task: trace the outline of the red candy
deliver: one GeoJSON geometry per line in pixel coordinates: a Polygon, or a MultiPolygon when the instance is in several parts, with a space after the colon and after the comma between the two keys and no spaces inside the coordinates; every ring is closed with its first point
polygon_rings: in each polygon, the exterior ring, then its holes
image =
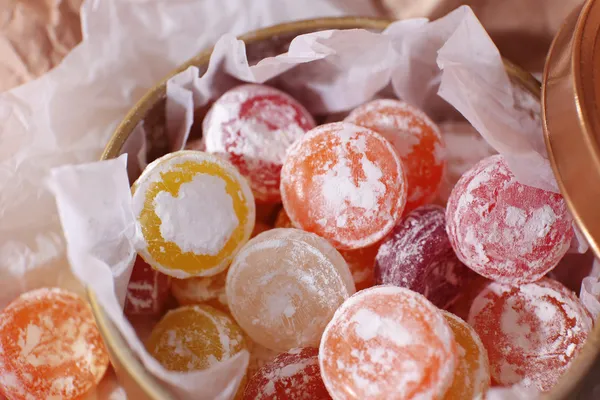
{"type": "Polygon", "coordinates": [[[450,244],[445,229],[444,209],[436,205],[428,205],[416,209],[404,217],[379,248],[376,259],[375,274],[376,284],[392,284],[410,289],[424,295],[435,305],[441,308],[447,308],[458,296],[463,285],[472,279],[475,274],[458,260],[450,244]]]}
{"type": "Polygon", "coordinates": [[[314,348],[298,348],[279,355],[273,360],[261,368],[249,381],[246,387],[243,398],[245,400],[300,400],[304,399],[319,400],[326,400],[331,399],[325,387],[321,377],[318,359],[318,350],[314,348]]]}
{"type": "Polygon", "coordinates": [[[247,177],[257,202],[277,202],[280,198],[280,172],[288,147],[315,125],[313,118],[304,107],[288,95],[272,87],[248,84],[237,87],[225,93],[216,101],[203,121],[203,136],[204,146],[207,152],[222,154],[240,170],[241,174],[247,177]]]}
{"type": "Polygon", "coordinates": [[[148,265],[141,257],[137,256],[129,283],[128,284],[124,312],[128,315],[153,315],[160,314],[164,309],[165,304],[168,300],[170,291],[171,281],[170,277],[157,271],[148,265]]]}
{"type": "Polygon", "coordinates": [[[509,169],[502,156],[497,155],[484,159],[464,175],[454,188],[448,201],[446,216],[448,237],[459,259],[469,267],[483,276],[499,282],[515,284],[536,281],[557,265],[568,249],[573,236],[572,221],[565,202],[561,195],[524,185],[519,183],[509,169]]]}
{"type": "Polygon", "coordinates": [[[488,353],[492,378],[501,385],[511,385],[522,381],[522,385],[535,387],[543,391],[550,390],[566,370],[570,363],[581,349],[593,324],[592,318],[575,295],[561,284],[550,279],[545,278],[537,282],[514,287],[495,282],[489,283],[475,299],[470,309],[468,321],[479,335],[488,353]]]}

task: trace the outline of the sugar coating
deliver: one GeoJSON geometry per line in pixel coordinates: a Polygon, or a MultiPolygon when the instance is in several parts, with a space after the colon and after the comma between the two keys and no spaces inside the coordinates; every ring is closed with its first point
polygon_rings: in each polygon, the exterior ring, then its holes
{"type": "Polygon", "coordinates": [[[488,352],[492,376],[494,380],[503,385],[521,384],[535,387],[542,391],[550,390],[566,370],[583,345],[593,325],[593,321],[590,315],[573,292],[554,280],[544,278],[536,282],[515,287],[495,282],[489,283],[475,299],[469,312],[468,322],[476,330],[488,352]]]}
{"type": "Polygon", "coordinates": [[[253,195],[246,181],[230,163],[213,155],[196,151],[181,151],[171,153],[156,160],[147,167],[133,186],[134,191],[132,204],[144,246],[137,251],[152,267],[163,273],[176,278],[187,278],[195,276],[212,276],[222,271],[227,267],[234,255],[249,238],[253,230],[255,219],[255,207],[253,195]]]}
{"type": "Polygon", "coordinates": [[[273,350],[285,351],[295,347],[317,346],[326,325],[339,305],[355,291],[351,274],[346,263],[339,253],[325,240],[313,234],[295,229],[273,229],[259,235],[248,243],[235,258],[228,272],[226,286],[226,293],[232,315],[248,335],[259,344],[273,350]]]}
{"type": "Polygon", "coordinates": [[[375,243],[388,233],[402,214],[406,200],[406,186],[403,166],[391,144],[381,136],[371,130],[347,123],[333,123],[320,126],[310,131],[291,147],[282,170],[281,189],[284,207],[294,225],[328,239],[338,249],[347,250],[365,247],[375,243]]]}
{"type": "Polygon", "coordinates": [[[458,360],[458,349],[451,330],[441,312],[421,295],[408,289],[391,286],[379,286],[358,292],[344,303],[337,311],[324,332],[319,351],[319,361],[324,382],[333,399],[420,399],[441,398],[451,384],[458,360]]]}
{"type": "Polygon", "coordinates": [[[421,205],[431,202],[437,193],[443,178],[446,161],[446,151],[445,144],[439,129],[433,121],[422,111],[402,101],[393,99],[378,99],[367,103],[353,110],[344,121],[352,123],[374,130],[391,142],[402,160],[406,173],[408,185],[408,197],[406,209],[411,210],[421,205]]]}
{"type": "Polygon", "coordinates": [[[280,173],[288,148],[306,132],[315,126],[313,118],[304,107],[288,95],[274,88],[262,85],[249,84],[239,86],[223,94],[213,105],[203,121],[203,144],[206,151],[223,155],[237,167],[243,175],[247,177],[257,200],[270,202],[279,200],[280,173]]]}
{"type": "Polygon", "coordinates": [[[205,303],[221,311],[228,312],[228,307],[227,298],[225,292],[225,286],[227,270],[211,277],[201,277],[185,279],[174,279],[172,282],[171,292],[180,305],[188,305],[201,304],[205,303]]]}
{"type": "Polygon", "coordinates": [[[8,305],[0,314],[0,391],[10,399],[77,399],[82,397],[100,382],[108,366],[109,360],[89,306],[76,295],[61,289],[48,289],[44,288],[25,293],[8,305]]]}
{"type": "Polygon", "coordinates": [[[250,378],[246,387],[243,398],[245,400],[274,400],[278,399],[299,400],[327,400],[331,399],[325,387],[321,378],[318,359],[318,350],[314,348],[297,348],[281,354],[265,365],[250,378]]]}
{"type": "Polygon", "coordinates": [[[501,282],[515,284],[536,281],[557,265],[568,249],[573,236],[572,221],[562,195],[520,184],[508,168],[502,156],[496,155],[483,160],[465,174],[454,188],[448,201],[446,213],[447,231],[451,244],[460,260],[482,276],[501,282]]]}
{"type": "Polygon", "coordinates": [[[451,305],[461,292],[461,288],[471,280],[475,274],[457,259],[448,239],[445,229],[444,208],[436,205],[426,205],[415,209],[404,217],[383,242],[377,253],[375,269],[375,283],[380,284],[391,284],[407,288],[422,294],[438,307],[445,308],[451,305]]]}
{"type": "Polygon", "coordinates": [[[124,312],[128,315],[156,315],[162,312],[168,298],[171,286],[171,278],[154,269],[141,258],[137,256],[127,288],[126,298],[124,312]]]}

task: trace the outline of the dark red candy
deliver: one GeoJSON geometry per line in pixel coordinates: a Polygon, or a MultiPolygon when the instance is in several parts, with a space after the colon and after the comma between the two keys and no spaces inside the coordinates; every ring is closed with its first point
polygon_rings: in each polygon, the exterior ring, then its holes
{"type": "Polygon", "coordinates": [[[163,310],[169,298],[171,281],[170,277],[155,270],[146,263],[141,257],[137,256],[127,290],[124,312],[128,315],[153,315],[160,314],[163,310]]]}
{"type": "Polygon", "coordinates": [[[390,284],[410,289],[424,295],[435,305],[441,308],[447,308],[458,297],[461,287],[476,275],[459,261],[452,248],[445,230],[445,211],[443,207],[435,205],[427,205],[418,208],[406,215],[394,229],[380,247],[376,259],[375,274],[376,284],[390,284]]]}

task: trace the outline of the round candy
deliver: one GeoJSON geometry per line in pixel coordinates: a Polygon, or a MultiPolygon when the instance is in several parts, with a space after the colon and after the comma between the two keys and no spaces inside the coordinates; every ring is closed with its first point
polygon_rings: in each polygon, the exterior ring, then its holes
{"type": "Polygon", "coordinates": [[[207,304],[217,309],[225,312],[229,312],[226,294],[225,293],[225,286],[227,270],[211,277],[202,277],[186,279],[173,279],[172,284],[171,291],[177,302],[181,305],[207,304]]]}
{"type": "Polygon", "coordinates": [[[565,202],[561,195],[524,185],[519,183],[511,172],[502,156],[497,155],[484,159],[464,175],[454,188],[448,201],[446,216],[449,239],[459,259],[469,267],[483,276],[502,283],[517,284],[536,281],[557,265],[568,249],[573,236],[572,221],[565,202]]]}
{"type": "Polygon", "coordinates": [[[226,292],[230,309],[237,322],[254,341],[267,348],[284,351],[297,347],[317,346],[326,325],[339,305],[355,291],[351,274],[346,263],[339,253],[325,240],[313,234],[295,229],[274,229],[259,235],[248,243],[235,258],[227,275],[226,292]]]}
{"type": "Polygon", "coordinates": [[[154,328],[146,344],[149,353],[154,357],[168,370],[184,372],[189,371],[206,369],[219,362],[229,359],[246,348],[243,332],[235,322],[226,314],[206,305],[195,305],[182,307],[168,312],[154,328]]]}
{"type": "Polygon", "coordinates": [[[154,315],[162,313],[169,298],[171,283],[170,277],[157,271],[150,267],[141,257],[137,256],[127,288],[126,299],[124,309],[125,314],[130,315],[154,315]]]}
{"type": "Polygon", "coordinates": [[[307,131],[316,126],[313,118],[302,105],[285,93],[271,87],[261,85],[250,84],[239,86],[223,94],[213,105],[203,122],[203,139],[206,151],[223,155],[236,166],[249,181],[257,201],[266,202],[278,202],[280,198],[280,173],[287,149],[307,131]]]}
{"type": "Polygon", "coordinates": [[[405,209],[409,211],[419,206],[430,202],[435,198],[443,178],[446,161],[445,145],[438,127],[430,120],[424,112],[402,101],[390,99],[378,99],[365,104],[352,111],[345,121],[371,129],[379,133],[391,142],[401,158],[405,169],[408,188],[408,197],[405,209]]]}
{"type": "Polygon", "coordinates": [[[468,324],[458,317],[450,313],[444,311],[442,312],[452,331],[455,339],[459,347],[459,360],[452,385],[445,394],[444,400],[484,399],[491,382],[489,364],[486,350],[478,335],[468,324]]]}
{"type": "Polygon", "coordinates": [[[318,350],[314,348],[298,348],[279,355],[269,363],[264,366],[249,380],[244,393],[243,400],[301,400],[305,399],[320,400],[327,400],[331,399],[323,383],[320,373],[318,358],[318,350]]]}
{"type": "Polygon", "coordinates": [[[89,306],[76,295],[61,289],[50,289],[44,288],[25,293],[8,305],[0,314],[0,392],[12,400],[41,399],[80,399],[100,382],[109,364],[109,359],[89,306]]]}
{"type": "Polygon", "coordinates": [[[290,149],[282,170],[281,185],[282,198],[285,209],[294,225],[325,238],[337,248],[344,250],[366,247],[380,240],[391,230],[402,214],[406,201],[406,186],[403,166],[392,146],[386,139],[371,130],[347,123],[334,123],[320,126],[310,131],[290,149]]]}
{"type": "Polygon", "coordinates": [[[255,206],[253,197],[246,181],[230,163],[210,154],[194,151],[181,151],[166,155],[150,164],[134,185],[133,210],[143,236],[144,247],[139,250],[140,256],[154,268],[175,278],[188,278],[194,276],[212,276],[226,269],[235,254],[248,240],[253,230],[255,219],[255,206]]]}
{"type": "Polygon", "coordinates": [[[361,291],[354,295],[339,308],[324,332],[319,351],[319,360],[324,383],[332,397],[337,400],[354,399],[368,400],[381,399],[389,400],[400,399],[430,399],[441,398],[452,383],[458,359],[458,349],[451,330],[442,313],[421,295],[408,289],[392,286],[380,286],[361,291]]]}
{"type": "Polygon", "coordinates": [[[516,287],[494,282],[489,283],[475,299],[470,309],[468,321],[479,335],[488,353],[492,378],[501,385],[511,385],[522,381],[522,385],[535,387],[543,391],[551,389],[568,367],[570,363],[582,347],[593,324],[592,318],[575,295],[561,284],[550,279],[545,278],[537,282],[526,284],[516,287]]]}
{"type": "Polygon", "coordinates": [[[458,260],[450,244],[445,228],[444,208],[436,205],[427,205],[418,208],[406,215],[383,242],[377,253],[375,268],[375,284],[390,284],[407,288],[424,295],[437,307],[446,308],[456,299],[465,283],[472,279],[475,274],[458,260]]]}

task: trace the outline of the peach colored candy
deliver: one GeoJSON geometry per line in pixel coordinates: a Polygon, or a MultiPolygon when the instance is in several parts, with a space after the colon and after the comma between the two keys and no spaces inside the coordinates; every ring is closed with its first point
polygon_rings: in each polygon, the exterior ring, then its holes
{"type": "Polygon", "coordinates": [[[344,250],[360,248],[375,244],[389,232],[402,215],[406,201],[406,185],[403,165],[391,144],[384,138],[371,130],[348,123],[341,122],[322,125],[310,131],[290,148],[281,174],[281,192],[284,207],[294,226],[316,234],[329,240],[336,248],[344,250]]]}
{"type": "Polygon", "coordinates": [[[171,286],[171,279],[170,277],[155,270],[139,256],[137,256],[128,285],[124,310],[127,315],[156,315],[162,313],[168,300],[171,286]]]}
{"type": "Polygon", "coordinates": [[[89,306],[80,297],[65,290],[44,288],[25,293],[8,305],[0,314],[0,390],[9,400],[50,399],[80,399],[100,382],[109,364],[109,359],[89,306]]]}
{"type": "Polygon", "coordinates": [[[442,182],[446,161],[445,145],[439,129],[424,112],[402,101],[390,99],[378,99],[365,104],[352,111],[345,121],[369,128],[381,134],[392,143],[399,155],[404,165],[408,187],[407,211],[430,202],[434,199],[442,182]]]}
{"type": "Polygon", "coordinates": [[[237,322],[254,341],[265,347],[275,350],[285,351],[295,347],[317,346],[325,326],[339,305],[355,291],[351,274],[346,263],[339,253],[324,239],[314,234],[294,229],[274,229],[263,233],[254,238],[238,253],[228,272],[226,286],[226,292],[230,309],[237,322]]]}
{"type": "Polygon", "coordinates": [[[490,386],[490,376],[489,363],[486,350],[478,335],[468,324],[458,317],[446,311],[442,311],[445,318],[454,334],[454,337],[461,350],[459,352],[459,360],[452,385],[445,395],[444,400],[483,399],[487,390],[490,386]]]}
{"type": "Polygon", "coordinates": [[[225,285],[227,270],[211,277],[202,277],[186,279],[173,279],[171,290],[172,294],[180,305],[184,305],[207,304],[221,311],[228,313],[229,311],[227,303],[227,299],[225,293],[225,285]]]}
{"type": "Polygon", "coordinates": [[[244,393],[243,400],[302,400],[306,399],[317,400],[327,400],[331,399],[323,383],[320,373],[318,358],[318,350],[314,348],[298,348],[279,355],[273,360],[264,366],[255,374],[249,380],[244,393]]]}
{"type": "Polygon", "coordinates": [[[492,378],[501,385],[510,385],[520,382],[526,386],[532,386],[543,391],[550,390],[567,369],[572,361],[581,349],[593,324],[592,318],[575,294],[558,282],[544,277],[539,281],[515,287],[494,282],[489,283],[475,299],[470,309],[468,321],[479,335],[488,353],[492,378]]]}
{"type": "Polygon", "coordinates": [[[319,351],[319,358],[323,380],[330,394],[335,400],[357,399],[366,400],[437,399],[443,396],[452,383],[458,361],[458,348],[451,330],[442,313],[423,296],[407,289],[393,286],[378,286],[358,292],[339,308],[324,332],[319,351]]]}

